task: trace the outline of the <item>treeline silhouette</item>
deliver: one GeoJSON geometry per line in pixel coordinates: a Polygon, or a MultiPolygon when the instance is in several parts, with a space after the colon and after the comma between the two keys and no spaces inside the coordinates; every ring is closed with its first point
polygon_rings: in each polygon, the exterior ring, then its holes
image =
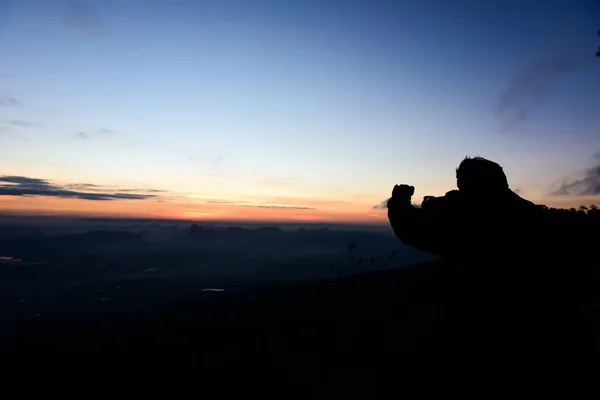
{"type": "MultiPolygon", "coordinates": [[[[562,238],[564,246],[570,246],[573,250],[577,249],[581,251],[581,247],[575,245],[574,240],[580,240],[585,243],[599,239],[599,235],[598,226],[600,226],[600,209],[594,204],[588,206],[582,205],[577,208],[573,207],[569,208],[556,208],[543,205],[539,205],[546,216],[547,227],[551,229],[556,228],[562,238]]],[[[590,254],[579,253],[579,260],[590,260],[590,254]]]]}
{"type": "Polygon", "coordinates": [[[584,205],[579,206],[578,208],[572,207],[568,209],[564,208],[559,208],[549,207],[545,205],[539,205],[539,207],[548,212],[553,214],[568,215],[583,215],[587,216],[593,220],[597,222],[600,217],[600,209],[595,205],[593,204],[588,207],[584,205]]]}

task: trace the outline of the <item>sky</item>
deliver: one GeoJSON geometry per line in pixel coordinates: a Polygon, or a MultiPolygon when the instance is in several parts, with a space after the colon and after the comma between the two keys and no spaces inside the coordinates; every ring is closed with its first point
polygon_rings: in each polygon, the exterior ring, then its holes
{"type": "Polygon", "coordinates": [[[416,185],[415,204],[426,195],[441,195],[455,187],[455,169],[465,156],[483,156],[503,165],[511,186],[524,197],[541,204],[561,207],[600,204],[600,57],[594,56],[600,45],[600,2],[591,0],[529,1],[443,0],[324,0],[88,1],[0,0],[0,213],[285,221],[385,222],[385,211],[376,208],[397,183],[416,185]]]}

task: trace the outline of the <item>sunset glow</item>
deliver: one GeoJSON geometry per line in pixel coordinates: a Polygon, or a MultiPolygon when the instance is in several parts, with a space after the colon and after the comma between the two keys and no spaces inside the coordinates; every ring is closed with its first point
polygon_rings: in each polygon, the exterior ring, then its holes
{"type": "Polygon", "coordinates": [[[599,57],[595,57],[598,7],[591,2],[559,0],[541,14],[536,3],[509,1],[496,5],[469,2],[429,4],[415,1],[251,2],[182,2],[155,1],[148,8],[137,2],[62,2],[0,1],[0,212],[34,215],[74,215],[221,220],[386,222],[385,210],[376,209],[389,196],[394,184],[408,183],[417,187],[413,202],[420,203],[424,195],[441,195],[455,187],[455,168],[465,156],[481,155],[503,165],[512,188],[533,202],[560,207],[600,204],[600,127],[599,57]]]}

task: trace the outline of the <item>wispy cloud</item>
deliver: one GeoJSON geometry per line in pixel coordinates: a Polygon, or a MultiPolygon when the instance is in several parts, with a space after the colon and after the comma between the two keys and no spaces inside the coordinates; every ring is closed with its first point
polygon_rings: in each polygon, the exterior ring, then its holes
{"type": "Polygon", "coordinates": [[[67,6],[65,17],[65,22],[70,28],[83,33],[87,36],[97,38],[105,36],[106,32],[106,28],[96,10],[85,1],[81,0],[70,0],[67,6]]]}
{"type": "Polygon", "coordinates": [[[238,206],[243,207],[259,208],[278,209],[283,209],[304,210],[314,210],[316,209],[312,207],[296,206],[274,205],[263,205],[241,204],[237,204],[238,206]]]}
{"type": "Polygon", "coordinates": [[[496,111],[498,115],[508,123],[515,123],[522,122],[528,118],[530,114],[550,97],[556,87],[568,76],[586,67],[595,61],[588,52],[578,51],[565,46],[548,54],[538,57],[523,65],[515,71],[499,98],[496,111]]]}
{"type": "Polygon", "coordinates": [[[75,134],[78,139],[85,140],[97,138],[102,137],[109,135],[116,135],[117,133],[118,132],[105,128],[101,128],[103,129],[97,129],[93,131],[82,131],[78,132],[75,134]]]}
{"type": "Polygon", "coordinates": [[[219,205],[225,205],[234,207],[253,208],[283,209],[308,210],[315,210],[315,207],[306,206],[294,204],[280,204],[279,202],[265,201],[239,201],[224,199],[214,199],[210,198],[208,199],[200,199],[192,201],[196,204],[219,205]]]}
{"type": "Polygon", "coordinates": [[[80,184],[74,184],[58,185],[50,182],[49,180],[19,176],[0,176],[0,196],[39,196],[65,198],[74,198],[78,199],[103,201],[116,200],[141,200],[152,199],[158,197],[156,194],[144,193],[132,193],[134,189],[126,189],[110,190],[110,187],[104,187],[97,185],[84,183],[80,184]]]}
{"type": "Polygon", "coordinates": [[[92,184],[84,183],[77,183],[75,184],[67,184],[62,186],[65,188],[71,190],[76,190],[90,192],[96,192],[117,191],[123,193],[169,193],[165,190],[153,189],[145,189],[141,188],[137,189],[127,189],[119,188],[116,186],[109,186],[92,184]]]}
{"type": "Polygon", "coordinates": [[[138,192],[149,193],[166,193],[168,192],[164,190],[152,189],[119,189],[120,192],[128,193],[133,192],[140,193],[138,192]]]}
{"type": "Polygon", "coordinates": [[[112,134],[116,134],[117,132],[113,130],[105,128],[101,128],[103,129],[97,129],[96,132],[99,133],[112,134]]]}
{"type": "Polygon", "coordinates": [[[37,123],[20,120],[13,120],[9,121],[10,126],[11,125],[21,127],[28,127],[39,126],[39,124],[37,123]]]}
{"type": "Polygon", "coordinates": [[[79,190],[90,191],[97,190],[102,189],[100,190],[105,190],[110,187],[84,183],[79,183],[81,184],[68,184],[63,186],[71,190],[79,190]]]}
{"type": "MultiPolygon", "coordinates": [[[[379,204],[372,207],[373,210],[387,210],[387,203],[389,199],[383,201],[379,204]]],[[[411,206],[417,208],[421,208],[421,205],[419,204],[412,203],[411,206]]]]}
{"type": "Polygon", "coordinates": [[[387,209],[387,204],[388,200],[386,199],[379,204],[372,207],[375,210],[382,210],[387,209]]]}
{"type": "Polygon", "coordinates": [[[202,203],[207,204],[236,204],[236,202],[227,200],[207,200],[202,202],[202,203]]]}
{"type": "Polygon", "coordinates": [[[582,195],[600,195],[600,162],[598,164],[584,171],[577,178],[568,178],[562,182],[559,188],[551,192],[552,195],[575,195],[573,196],[582,195]]]}
{"type": "Polygon", "coordinates": [[[16,107],[20,104],[18,100],[13,97],[9,97],[0,97],[0,107],[16,107]]]}

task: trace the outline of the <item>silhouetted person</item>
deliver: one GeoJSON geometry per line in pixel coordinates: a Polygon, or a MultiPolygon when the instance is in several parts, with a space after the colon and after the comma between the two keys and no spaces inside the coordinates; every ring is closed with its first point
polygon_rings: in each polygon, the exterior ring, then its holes
{"type": "MultiPolygon", "coordinates": [[[[541,209],[531,202],[522,198],[509,188],[508,182],[501,166],[496,163],[480,157],[463,159],[456,172],[458,190],[448,191],[444,197],[426,196],[420,208],[411,206],[411,198],[414,188],[407,185],[396,185],[388,204],[388,217],[396,235],[405,243],[423,251],[438,255],[445,259],[464,262],[475,261],[479,257],[496,251],[501,242],[513,242],[522,236],[524,227],[541,213],[541,209]]],[[[507,256],[506,250],[497,256],[507,256]]]]}
{"type": "Polygon", "coordinates": [[[439,295],[444,308],[443,325],[448,347],[460,345],[480,355],[490,351],[497,356],[516,355],[526,359],[528,353],[535,354],[532,358],[551,357],[557,353],[563,356],[571,351],[581,353],[582,329],[582,301],[580,293],[585,281],[584,256],[573,256],[580,253],[582,232],[592,228],[575,219],[559,220],[550,216],[542,207],[522,198],[510,189],[506,175],[499,164],[480,157],[463,159],[456,171],[458,190],[449,191],[442,197],[426,196],[420,208],[412,206],[411,199],[415,188],[408,185],[396,185],[388,202],[388,217],[394,232],[401,241],[420,250],[440,256],[442,261],[439,295]]]}

